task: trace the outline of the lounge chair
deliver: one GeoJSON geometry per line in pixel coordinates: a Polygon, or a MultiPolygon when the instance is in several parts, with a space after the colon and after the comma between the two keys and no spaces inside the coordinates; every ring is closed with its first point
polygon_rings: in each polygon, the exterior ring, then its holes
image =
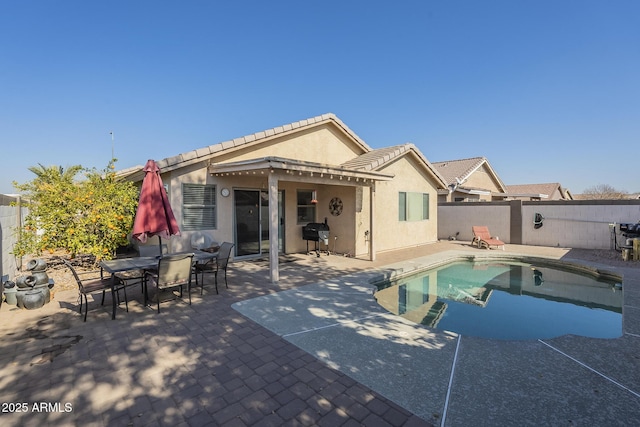
{"type": "Polygon", "coordinates": [[[496,238],[492,237],[487,226],[472,226],[473,236],[472,245],[477,244],[478,248],[486,247],[488,250],[492,245],[497,247],[502,246],[503,251],[505,247],[505,243],[500,240],[496,238]]]}

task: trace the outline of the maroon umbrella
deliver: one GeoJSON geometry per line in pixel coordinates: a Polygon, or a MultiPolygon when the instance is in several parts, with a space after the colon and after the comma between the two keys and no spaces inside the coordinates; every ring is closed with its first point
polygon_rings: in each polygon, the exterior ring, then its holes
{"type": "Polygon", "coordinates": [[[179,229],[160,176],[160,170],[154,160],[148,160],[144,168],[145,174],[140,192],[139,203],[136,213],[133,229],[133,237],[144,243],[146,242],[148,237],[156,235],[160,238],[168,238],[172,235],[180,235],[179,229]]]}

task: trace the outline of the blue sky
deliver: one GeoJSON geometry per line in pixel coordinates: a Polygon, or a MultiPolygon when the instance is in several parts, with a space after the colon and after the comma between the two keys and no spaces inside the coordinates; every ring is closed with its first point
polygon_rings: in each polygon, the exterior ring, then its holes
{"type": "Polygon", "coordinates": [[[11,181],[25,182],[35,177],[27,168],[37,164],[105,168],[111,156],[113,131],[117,169],[144,164],[148,158],[159,159],[331,111],[374,148],[413,142],[431,162],[485,156],[506,184],[559,182],[575,193],[601,183],[631,192],[640,191],[637,169],[640,126],[640,0],[581,0],[321,1],[70,1],[0,0],[0,137],[3,162],[0,171],[0,193],[14,193],[11,181]]]}

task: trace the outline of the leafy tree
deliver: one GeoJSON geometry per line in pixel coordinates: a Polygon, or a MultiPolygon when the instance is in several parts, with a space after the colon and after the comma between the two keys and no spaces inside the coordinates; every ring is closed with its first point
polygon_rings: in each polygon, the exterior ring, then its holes
{"type": "Polygon", "coordinates": [[[618,190],[612,186],[607,184],[599,184],[588,188],[582,193],[592,199],[623,199],[627,198],[627,192],[618,190]]]}
{"type": "Polygon", "coordinates": [[[56,166],[41,166],[28,168],[37,176],[33,180],[24,184],[13,184],[22,193],[29,210],[13,251],[15,255],[40,254],[44,251],[52,252],[57,249],[64,249],[74,256],[80,253],[94,255],[97,260],[111,258],[117,248],[128,243],[127,236],[131,229],[137,205],[138,191],[134,184],[117,180],[111,162],[108,168],[101,172],[95,169],[87,170],[78,165],[66,169],[56,166]],[[77,180],[76,177],[82,170],[85,175],[85,180],[77,180]]]}

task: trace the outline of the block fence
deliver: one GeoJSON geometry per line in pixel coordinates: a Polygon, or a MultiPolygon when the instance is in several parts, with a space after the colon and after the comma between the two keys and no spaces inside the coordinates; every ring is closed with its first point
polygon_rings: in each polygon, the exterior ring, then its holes
{"type": "Polygon", "coordinates": [[[610,224],[635,223],[640,222],[640,200],[530,201],[516,201],[503,202],[443,203],[438,204],[438,239],[445,240],[457,235],[457,240],[472,241],[471,227],[475,225],[487,225],[493,236],[498,237],[506,243],[542,246],[593,249],[609,249],[614,247],[616,238],[618,245],[624,244],[624,238],[619,232],[619,227],[615,226],[613,234],[610,224]],[[539,213],[544,219],[540,228],[534,228],[534,216],[539,213]]]}
{"type": "Polygon", "coordinates": [[[21,265],[21,260],[16,258],[12,253],[13,247],[17,239],[15,231],[20,224],[22,224],[27,213],[27,209],[20,206],[20,200],[16,197],[0,194],[0,238],[1,242],[0,249],[0,276],[8,275],[11,280],[15,278],[17,271],[17,265],[21,265]]]}

